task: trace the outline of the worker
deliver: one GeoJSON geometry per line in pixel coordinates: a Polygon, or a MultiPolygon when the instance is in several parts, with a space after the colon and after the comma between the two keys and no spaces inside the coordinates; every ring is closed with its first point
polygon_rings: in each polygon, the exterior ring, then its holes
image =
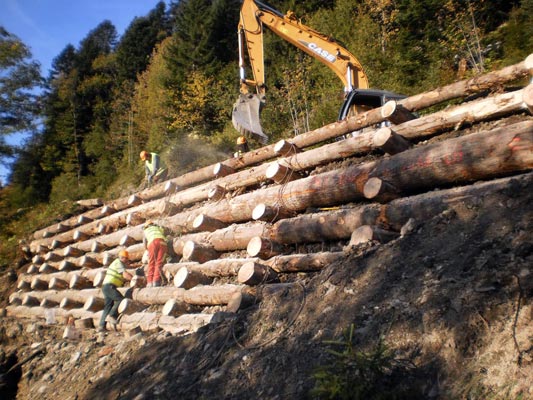
{"type": "Polygon", "coordinates": [[[152,221],[149,220],[144,223],[143,230],[144,234],[143,243],[148,252],[148,266],[146,276],[147,287],[156,287],[161,286],[162,272],[162,268],[166,259],[167,251],[167,240],[163,228],[152,221]]]}
{"type": "Polygon", "coordinates": [[[236,158],[241,157],[244,153],[249,151],[249,149],[247,141],[245,137],[243,136],[239,136],[236,143],[237,145],[237,150],[234,154],[235,159],[236,158]]]}
{"type": "Polygon", "coordinates": [[[149,187],[153,183],[165,180],[167,175],[167,170],[161,160],[159,155],[156,153],[151,153],[144,150],[140,152],[140,160],[144,161],[145,167],[145,173],[146,181],[149,187]]]}
{"type": "Polygon", "coordinates": [[[121,250],[118,254],[118,258],[111,263],[107,269],[102,286],[102,290],[105,302],[103,312],[100,321],[98,331],[102,332],[106,330],[106,318],[109,316],[108,320],[113,328],[115,331],[116,329],[119,303],[125,298],[117,289],[118,287],[122,287],[125,281],[129,281],[132,279],[132,275],[126,271],[126,266],[129,265],[129,255],[127,250],[121,250]]]}

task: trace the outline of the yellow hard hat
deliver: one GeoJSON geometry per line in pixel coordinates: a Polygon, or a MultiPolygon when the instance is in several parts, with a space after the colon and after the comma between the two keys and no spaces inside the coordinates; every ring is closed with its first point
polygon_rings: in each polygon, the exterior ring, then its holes
{"type": "Polygon", "coordinates": [[[148,157],[149,153],[146,151],[144,150],[140,152],[140,156],[141,160],[145,161],[148,157]]]}
{"type": "Polygon", "coordinates": [[[120,250],[118,254],[119,258],[126,257],[124,258],[129,259],[129,254],[127,250],[123,249],[124,250],[120,250]]]}
{"type": "Polygon", "coordinates": [[[244,136],[240,136],[239,138],[238,136],[237,143],[238,144],[243,144],[247,142],[246,138],[244,136]]]}

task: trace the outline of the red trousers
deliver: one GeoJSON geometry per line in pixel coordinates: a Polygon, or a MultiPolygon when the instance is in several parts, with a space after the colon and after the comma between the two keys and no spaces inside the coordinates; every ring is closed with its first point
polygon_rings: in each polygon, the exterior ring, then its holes
{"type": "Polygon", "coordinates": [[[148,263],[147,280],[147,284],[158,282],[159,284],[161,281],[161,274],[162,266],[164,265],[167,252],[167,243],[162,239],[157,238],[153,240],[147,247],[148,253],[148,263]]]}

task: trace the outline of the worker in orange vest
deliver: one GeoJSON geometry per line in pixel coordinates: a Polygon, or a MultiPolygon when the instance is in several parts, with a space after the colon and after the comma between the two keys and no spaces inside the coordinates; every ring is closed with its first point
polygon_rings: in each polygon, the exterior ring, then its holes
{"type": "Polygon", "coordinates": [[[159,155],[156,153],[151,153],[144,150],[140,152],[140,159],[144,162],[145,168],[145,172],[146,182],[149,186],[153,183],[165,180],[167,176],[167,170],[164,166],[161,160],[159,155]]]}
{"type": "Polygon", "coordinates": [[[237,146],[237,150],[234,154],[235,159],[236,158],[241,157],[244,153],[249,151],[249,147],[246,138],[243,136],[239,136],[236,142],[237,146]]]}
{"type": "Polygon", "coordinates": [[[165,262],[167,254],[167,240],[163,228],[159,226],[152,221],[149,220],[144,223],[143,230],[144,235],[143,239],[143,243],[148,252],[148,267],[146,277],[147,287],[157,287],[161,285],[162,268],[165,262]]]}
{"type": "Polygon", "coordinates": [[[105,331],[106,318],[109,316],[109,321],[114,330],[116,328],[118,313],[118,309],[120,302],[125,298],[117,289],[118,287],[122,287],[125,281],[129,281],[132,279],[132,275],[126,271],[126,268],[129,264],[129,254],[127,250],[121,250],[118,255],[118,258],[111,263],[107,269],[102,286],[102,290],[105,302],[103,312],[100,321],[98,331],[105,331]]]}

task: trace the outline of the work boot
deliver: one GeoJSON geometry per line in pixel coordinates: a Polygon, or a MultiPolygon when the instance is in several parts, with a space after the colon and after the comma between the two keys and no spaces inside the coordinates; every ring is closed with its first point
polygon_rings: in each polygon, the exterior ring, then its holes
{"type": "Polygon", "coordinates": [[[161,286],[161,282],[159,281],[155,281],[152,283],[153,287],[159,287],[161,286]]]}

